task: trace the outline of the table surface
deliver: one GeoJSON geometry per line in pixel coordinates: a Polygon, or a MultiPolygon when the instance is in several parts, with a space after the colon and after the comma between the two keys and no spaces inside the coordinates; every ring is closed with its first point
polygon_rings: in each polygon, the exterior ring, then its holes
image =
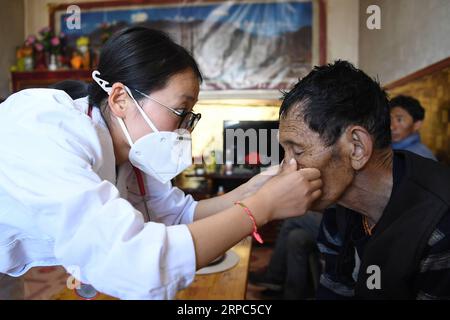
{"type": "MultiPolygon", "coordinates": [[[[252,242],[251,237],[247,237],[237,244],[231,250],[237,254],[240,259],[238,264],[232,268],[223,272],[205,275],[196,275],[192,284],[187,288],[181,291],[176,295],[176,299],[181,300],[244,300],[246,295],[248,269],[249,265],[251,248],[252,242]]],[[[83,300],[74,291],[66,288],[51,298],[55,300],[83,300]]],[[[98,300],[116,300],[116,298],[100,293],[93,299],[98,300]]]]}

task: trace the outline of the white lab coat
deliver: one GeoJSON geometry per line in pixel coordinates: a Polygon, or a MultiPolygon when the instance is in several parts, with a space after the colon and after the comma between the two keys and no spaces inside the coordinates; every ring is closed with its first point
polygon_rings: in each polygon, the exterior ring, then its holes
{"type": "Polygon", "coordinates": [[[33,266],[62,265],[83,282],[91,284],[101,292],[124,299],[172,299],[176,292],[190,284],[195,276],[195,252],[192,238],[186,224],[192,222],[196,203],[192,198],[170,184],[163,184],[144,174],[147,195],[145,200],[151,211],[151,222],[144,222],[143,199],[139,194],[134,173],[128,162],[120,167],[116,178],[115,161],[111,137],[98,109],[94,108],[92,119],[87,116],[88,103],[86,98],[73,101],[65,92],[51,89],[28,89],[10,96],[0,107],[0,272],[13,276],[20,276],[33,266]]]}

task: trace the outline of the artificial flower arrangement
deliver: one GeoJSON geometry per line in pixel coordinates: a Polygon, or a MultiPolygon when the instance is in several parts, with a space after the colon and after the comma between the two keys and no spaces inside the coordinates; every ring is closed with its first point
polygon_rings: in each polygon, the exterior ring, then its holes
{"type": "Polygon", "coordinates": [[[16,49],[16,64],[11,67],[11,71],[57,70],[66,69],[80,69],[89,70],[96,67],[101,47],[109,38],[115,30],[113,25],[105,23],[100,26],[99,33],[90,37],[86,36],[82,36],[76,39],[74,38],[69,39],[64,33],[57,34],[49,27],[42,28],[37,35],[29,35],[22,45],[16,49]]]}
{"type": "Polygon", "coordinates": [[[81,36],[83,37],[78,38],[76,42],[76,46],[77,50],[74,51],[72,55],[71,61],[71,65],[73,69],[89,69],[91,65],[91,58],[90,49],[89,47],[90,41],[88,37],[81,36]]]}
{"type": "Polygon", "coordinates": [[[62,69],[67,67],[66,48],[67,50],[66,42],[66,38],[65,34],[61,33],[59,35],[55,35],[52,29],[47,26],[39,31],[39,36],[32,35],[28,36],[23,45],[16,50],[16,59],[17,57],[16,65],[12,67],[12,71],[53,70],[62,69]]]}

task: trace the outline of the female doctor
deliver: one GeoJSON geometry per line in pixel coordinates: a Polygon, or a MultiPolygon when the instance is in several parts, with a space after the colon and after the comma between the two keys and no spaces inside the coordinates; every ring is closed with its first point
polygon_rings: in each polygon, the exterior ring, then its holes
{"type": "Polygon", "coordinates": [[[93,73],[94,82],[89,86],[89,97],[73,100],[64,91],[49,89],[27,89],[12,95],[0,107],[0,274],[0,278],[18,277],[34,266],[62,265],[68,270],[79,270],[75,276],[81,281],[93,285],[97,290],[122,299],[172,299],[176,292],[192,283],[196,269],[203,267],[249,234],[258,237],[257,228],[273,219],[281,219],[304,213],[312,202],[321,195],[320,173],[314,169],[297,170],[295,161],[288,161],[280,172],[272,177],[257,176],[247,183],[220,197],[197,202],[171,185],[170,180],[192,162],[189,134],[201,116],[191,111],[198,98],[201,75],[196,63],[189,53],[161,32],[141,27],[133,27],[117,33],[103,46],[97,71],[93,73]]]}

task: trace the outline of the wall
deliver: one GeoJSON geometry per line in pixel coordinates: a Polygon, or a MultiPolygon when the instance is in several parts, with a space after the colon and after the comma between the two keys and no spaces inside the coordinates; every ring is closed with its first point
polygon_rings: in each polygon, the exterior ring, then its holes
{"type": "MultiPolygon", "coordinates": [[[[97,2],[100,0],[23,0],[25,3],[25,35],[33,34],[37,34],[42,27],[49,25],[48,4],[75,4],[78,2],[97,2]]],[[[279,90],[252,90],[251,95],[243,95],[242,92],[236,91],[228,91],[225,96],[221,92],[219,95],[213,92],[202,92],[200,99],[215,99],[222,98],[233,99],[237,98],[274,99],[279,99],[279,90]]],[[[314,64],[318,64],[319,58],[318,41],[319,43],[319,34],[315,31],[313,34],[313,55],[312,59],[314,64]]],[[[317,10],[318,8],[318,0],[312,0],[313,2],[315,13],[313,19],[313,26],[317,29],[319,25],[317,10]]],[[[354,2],[360,0],[345,0],[354,2]]]]}
{"type": "Polygon", "coordinates": [[[358,66],[359,62],[359,54],[358,50],[359,36],[359,14],[360,0],[327,0],[326,4],[327,16],[327,61],[332,62],[337,59],[347,60],[358,66]]]}
{"type": "Polygon", "coordinates": [[[10,66],[15,65],[15,48],[23,43],[24,39],[24,0],[0,0],[0,28],[1,32],[0,39],[1,46],[0,55],[0,97],[6,98],[10,92],[10,66]]]}
{"type": "MultiPolygon", "coordinates": [[[[202,112],[202,118],[193,134],[193,155],[199,155],[206,150],[221,150],[223,144],[222,140],[223,120],[274,120],[278,118],[278,106],[250,107],[243,105],[228,106],[210,105],[203,104],[196,107],[196,112],[202,112]],[[211,140],[204,139],[205,131],[211,140]]],[[[327,18],[327,57],[329,62],[339,58],[348,60],[358,65],[359,17],[359,0],[326,0],[327,18]]],[[[35,34],[44,26],[48,25],[48,3],[66,3],[71,4],[78,1],[68,0],[25,0],[26,19],[25,34],[35,34]]],[[[278,91],[266,93],[262,92],[256,92],[253,98],[264,99],[278,99],[280,95],[278,91]]],[[[318,32],[313,33],[314,42],[313,63],[318,65],[318,32]]],[[[316,12],[313,21],[316,31],[319,26],[318,16],[316,12]]],[[[215,96],[202,93],[201,99],[211,99],[215,96]]],[[[313,0],[314,10],[318,10],[318,1],[313,0]]],[[[234,98],[232,96],[226,98],[234,98]]]]}
{"type": "MultiPolygon", "coordinates": [[[[330,35],[327,41],[327,54],[331,61],[337,58],[345,58],[357,64],[358,57],[358,36],[359,30],[358,26],[359,18],[359,0],[325,0],[328,14],[327,23],[328,26],[327,31],[330,35]]],[[[26,17],[25,26],[25,35],[36,34],[40,29],[48,24],[48,3],[59,4],[63,3],[72,4],[78,2],[73,0],[25,0],[25,6],[26,17]]],[[[314,32],[313,37],[313,64],[318,64],[319,60],[319,53],[318,48],[319,36],[318,32],[314,32]]],[[[313,20],[315,31],[319,26],[318,15],[315,14],[313,20]]],[[[318,9],[318,0],[313,0],[315,13],[318,9]]],[[[78,0],[84,2],[93,2],[99,0],[78,0]]]]}
{"type": "MultiPolygon", "coordinates": [[[[327,60],[332,61],[339,58],[348,60],[359,66],[372,76],[378,75],[383,83],[388,83],[442,59],[450,56],[450,37],[446,37],[450,32],[450,25],[447,21],[450,16],[450,1],[445,0],[326,0],[327,16],[327,60]],[[382,30],[368,30],[365,23],[367,18],[366,9],[371,4],[378,4],[381,8],[382,30]]],[[[25,0],[25,34],[37,33],[39,29],[48,24],[48,3],[66,3],[70,4],[76,2],[72,0],[25,0]]],[[[314,49],[314,61],[317,62],[317,53],[314,49]]],[[[98,0],[82,0],[85,2],[98,0]]]]}
{"type": "Polygon", "coordinates": [[[360,16],[361,20],[360,27],[359,57],[360,67],[372,76],[378,76],[382,84],[387,84],[445,58],[450,56],[450,25],[449,21],[450,13],[450,1],[446,0],[360,0],[360,16]],[[368,16],[365,11],[370,4],[378,4],[381,9],[381,30],[369,30],[366,26],[366,20],[368,16]]]}

